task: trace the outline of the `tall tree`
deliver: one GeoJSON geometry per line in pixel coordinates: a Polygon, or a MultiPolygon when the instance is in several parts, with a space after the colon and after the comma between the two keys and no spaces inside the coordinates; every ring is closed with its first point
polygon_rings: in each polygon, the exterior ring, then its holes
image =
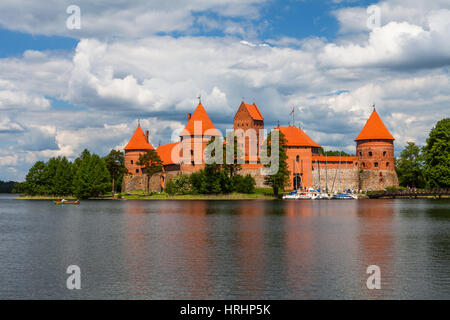
{"type": "Polygon", "coordinates": [[[83,152],[80,158],[76,160],[77,169],[73,181],[74,194],[81,199],[86,199],[92,197],[96,197],[106,192],[110,189],[110,175],[106,167],[104,160],[97,155],[93,154],[92,155],[88,152],[83,152]]]}
{"type": "Polygon", "coordinates": [[[270,133],[267,138],[267,144],[263,151],[265,155],[271,158],[271,163],[265,164],[265,167],[270,168],[273,162],[278,162],[278,170],[275,174],[266,175],[264,183],[268,186],[272,187],[275,196],[278,197],[279,195],[279,190],[283,190],[288,185],[289,181],[289,177],[290,173],[288,169],[286,147],[287,142],[284,135],[281,131],[278,131],[279,135],[278,156],[272,156],[272,140],[273,132],[270,133]]]}
{"type": "Polygon", "coordinates": [[[56,163],[56,168],[55,172],[53,176],[53,190],[52,194],[64,196],[73,194],[73,190],[72,186],[73,182],[73,167],[72,163],[68,161],[66,157],[59,157],[54,160],[56,163]]]}
{"type": "Polygon", "coordinates": [[[400,157],[396,161],[396,170],[399,180],[400,185],[406,187],[406,186],[423,188],[425,185],[425,181],[423,173],[423,158],[421,154],[421,151],[419,146],[412,142],[408,142],[406,147],[402,150],[400,157]]]}
{"type": "Polygon", "coordinates": [[[424,172],[427,182],[427,186],[431,188],[450,188],[450,118],[445,118],[437,123],[435,127],[431,131],[427,140],[427,143],[423,149],[424,159],[425,163],[424,172]]]}
{"type": "Polygon", "coordinates": [[[116,189],[116,180],[117,182],[117,186],[120,188],[123,176],[127,171],[125,165],[125,161],[124,152],[113,149],[104,159],[108,170],[111,176],[112,180],[112,193],[115,193],[116,189]]]}
{"type": "Polygon", "coordinates": [[[163,171],[163,163],[158,154],[154,149],[150,149],[145,153],[141,154],[137,163],[138,165],[143,167],[143,170],[147,177],[146,190],[147,194],[150,194],[150,180],[152,176],[163,171]]]}
{"type": "Polygon", "coordinates": [[[26,193],[30,195],[44,195],[46,192],[46,172],[47,168],[46,164],[42,161],[37,161],[29,171],[26,177],[25,186],[24,188],[26,193]]]}

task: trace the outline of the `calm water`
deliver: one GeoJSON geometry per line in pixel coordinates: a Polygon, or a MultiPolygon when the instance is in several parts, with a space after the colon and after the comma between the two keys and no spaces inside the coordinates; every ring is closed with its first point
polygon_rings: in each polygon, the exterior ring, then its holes
{"type": "Polygon", "coordinates": [[[79,206],[57,207],[49,201],[18,201],[7,195],[0,195],[0,298],[64,299],[83,298],[118,299],[319,299],[394,298],[433,298],[450,299],[450,200],[373,200],[351,201],[162,201],[85,201],[79,206]],[[66,267],[73,264],[80,266],[82,290],[77,291],[66,290],[66,267]],[[381,269],[382,289],[374,292],[366,288],[366,267],[377,264],[381,269]]]}

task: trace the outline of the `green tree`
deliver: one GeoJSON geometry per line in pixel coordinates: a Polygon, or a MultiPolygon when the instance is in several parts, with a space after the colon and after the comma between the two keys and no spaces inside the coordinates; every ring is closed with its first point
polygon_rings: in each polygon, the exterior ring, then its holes
{"type": "Polygon", "coordinates": [[[240,175],[238,175],[233,178],[234,191],[238,192],[239,193],[243,193],[250,194],[255,192],[255,187],[256,183],[254,179],[251,175],[246,175],[245,177],[240,175]]]}
{"type": "Polygon", "coordinates": [[[52,182],[53,180],[52,193],[54,195],[59,195],[64,196],[73,194],[73,186],[72,188],[73,180],[73,167],[72,163],[65,157],[54,158],[53,162],[55,163],[54,166],[56,166],[54,174],[52,174],[52,182]]]}
{"type": "Polygon", "coordinates": [[[273,132],[270,133],[267,138],[267,144],[263,150],[263,154],[271,158],[271,163],[265,164],[266,169],[270,167],[273,162],[278,163],[278,171],[274,174],[266,175],[264,183],[272,188],[275,196],[278,197],[279,195],[279,190],[283,190],[288,185],[290,173],[288,169],[286,149],[286,144],[287,142],[284,135],[281,131],[278,130],[279,136],[278,156],[274,155],[272,158],[272,151],[271,149],[273,132]]]}
{"type": "Polygon", "coordinates": [[[332,150],[324,151],[324,150],[321,146],[319,149],[319,153],[325,156],[355,156],[352,154],[350,154],[344,151],[332,150]]]}
{"type": "Polygon", "coordinates": [[[112,179],[112,192],[115,193],[116,189],[116,185],[117,183],[117,188],[121,189],[121,185],[124,174],[128,172],[125,166],[125,157],[123,152],[113,149],[104,159],[108,170],[112,179]]]}
{"type": "Polygon", "coordinates": [[[24,188],[26,193],[30,195],[44,195],[46,192],[46,187],[47,183],[46,178],[47,164],[42,161],[37,161],[29,171],[26,177],[25,184],[24,188]]]}
{"type": "Polygon", "coordinates": [[[427,186],[430,188],[450,188],[450,118],[445,118],[437,123],[435,127],[431,131],[427,140],[427,142],[423,149],[424,159],[425,163],[424,172],[427,182],[427,186]]]}
{"type": "Polygon", "coordinates": [[[173,178],[168,182],[164,191],[171,195],[185,195],[191,193],[192,189],[192,186],[190,181],[190,177],[187,175],[182,174],[173,178]]]}
{"type": "Polygon", "coordinates": [[[227,135],[228,135],[227,140],[228,141],[232,139],[234,140],[233,151],[233,155],[228,158],[233,159],[233,163],[228,163],[227,158],[227,144],[223,144],[223,149],[224,163],[223,167],[226,172],[230,178],[232,178],[238,174],[238,173],[242,168],[240,162],[242,162],[243,154],[242,147],[238,142],[237,136],[235,136],[234,132],[228,132],[227,135]]]}
{"type": "Polygon", "coordinates": [[[147,175],[147,179],[146,188],[147,194],[150,194],[150,180],[152,176],[163,171],[163,163],[158,154],[154,149],[150,149],[145,153],[140,155],[139,159],[137,163],[138,165],[143,167],[143,172],[147,175]]]}
{"type": "Polygon", "coordinates": [[[75,196],[80,199],[86,199],[92,197],[96,197],[108,191],[111,187],[110,180],[110,175],[104,160],[97,155],[91,154],[85,150],[76,162],[77,168],[74,178],[73,187],[75,196]]]}
{"type": "Polygon", "coordinates": [[[421,154],[421,151],[419,146],[412,142],[408,142],[406,147],[402,150],[400,157],[396,161],[396,170],[399,180],[400,185],[406,187],[406,186],[422,188],[425,187],[425,181],[423,173],[423,158],[421,154]]]}

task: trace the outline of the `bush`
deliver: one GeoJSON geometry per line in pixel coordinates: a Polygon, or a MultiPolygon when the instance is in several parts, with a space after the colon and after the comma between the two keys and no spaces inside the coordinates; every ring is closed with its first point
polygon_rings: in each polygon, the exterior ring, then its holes
{"type": "Polygon", "coordinates": [[[254,179],[251,175],[243,176],[238,175],[234,177],[233,176],[233,181],[234,191],[238,192],[239,193],[243,193],[250,194],[255,192],[255,187],[256,183],[254,179]]]}
{"type": "Polygon", "coordinates": [[[165,190],[164,190],[167,194],[172,195],[183,195],[190,194],[192,191],[192,187],[190,177],[186,175],[178,175],[170,180],[167,184],[165,190]]]}

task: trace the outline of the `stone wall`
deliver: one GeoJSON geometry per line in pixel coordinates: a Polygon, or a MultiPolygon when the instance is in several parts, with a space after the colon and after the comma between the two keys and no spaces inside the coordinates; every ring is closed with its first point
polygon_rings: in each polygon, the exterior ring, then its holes
{"type": "MultiPolygon", "coordinates": [[[[147,179],[147,175],[143,174],[144,175],[128,175],[124,176],[122,184],[122,192],[127,193],[138,190],[146,190],[147,179]]],[[[161,192],[161,174],[156,174],[151,177],[150,182],[150,192],[161,192]]]]}
{"type": "Polygon", "coordinates": [[[320,185],[319,182],[319,170],[312,171],[312,185],[314,189],[320,188],[325,189],[328,184],[328,191],[336,191],[340,192],[348,189],[359,190],[359,169],[355,167],[350,169],[349,168],[341,169],[326,169],[320,170],[320,185]],[[332,190],[333,184],[334,180],[334,190],[332,190]]]}
{"type": "Polygon", "coordinates": [[[387,187],[392,186],[398,187],[399,185],[398,178],[395,171],[387,170],[363,170],[359,173],[360,185],[360,190],[383,190],[387,187]]]}
{"type": "Polygon", "coordinates": [[[264,182],[264,177],[261,173],[261,171],[262,165],[261,164],[259,168],[244,168],[239,171],[239,175],[245,176],[249,174],[254,178],[256,183],[255,187],[258,188],[265,188],[269,187],[265,185],[264,182]]]}

